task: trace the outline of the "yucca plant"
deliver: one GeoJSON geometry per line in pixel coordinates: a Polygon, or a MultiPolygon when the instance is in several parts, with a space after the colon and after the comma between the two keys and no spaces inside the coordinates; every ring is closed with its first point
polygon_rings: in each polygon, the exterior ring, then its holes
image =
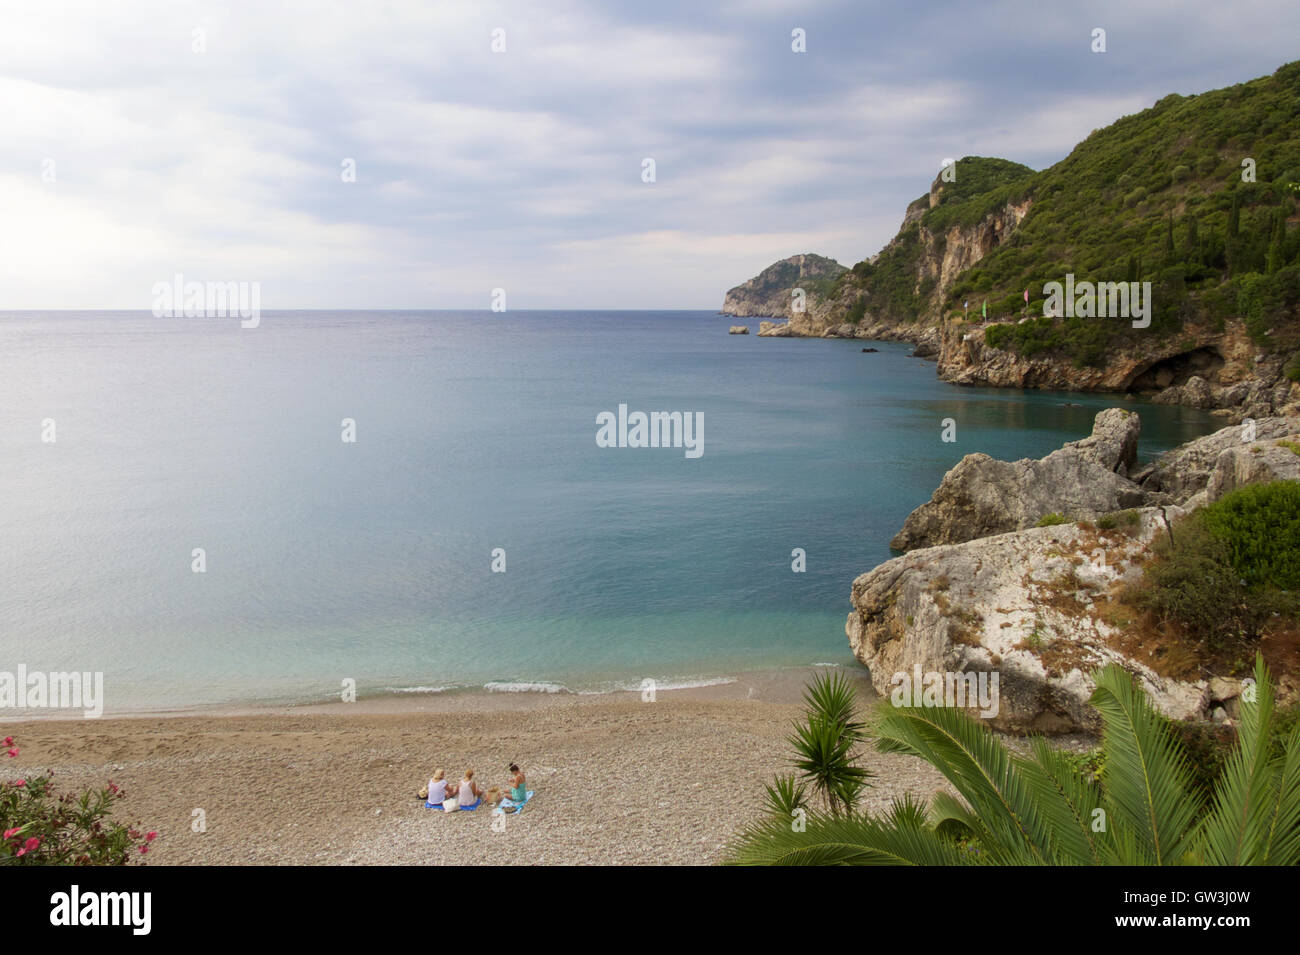
{"type": "Polygon", "coordinates": [[[775,790],[768,786],[768,806],[788,810],[778,814],[785,819],[790,819],[790,812],[804,805],[804,786],[810,786],[830,815],[837,817],[851,813],[861,791],[868,783],[870,773],[857,764],[856,748],[863,740],[864,723],[858,720],[856,692],[844,674],[817,674],[804,694],[805,714],[788,740],[795,752],[793,764],[799,771],[802,784],[794,801],[796,781],[777,778],[775,790]]]}
{"type": "Polygon", "coordinates": [[[1090,701],[1102,715],[1104,769],[1099,780],[1079,773],[1072,759],[1040,738],[1033,741],[1029,756],[1012,753],[987,727],[957,708],[881,707],[875,728],[879,750],[918,756],[938,768],[962,798],[940,793],[927,808],[908,795],[882,816],[810,812],[800,830],[774,814],[744,830],[732,846],[731,864],[1044,865],[1297,864],[1300,860],[1300,723],[1275,747],[1269,747],[1275,702],[1267,668],[1257,655],[1254,700],[1242,700],[1238,739],[1206,805],[1191,785],[1187,759],[1169,721],[1155,711],[1124,669],[1112,665],[1093,675],[1097,687],[1090,701]]]}

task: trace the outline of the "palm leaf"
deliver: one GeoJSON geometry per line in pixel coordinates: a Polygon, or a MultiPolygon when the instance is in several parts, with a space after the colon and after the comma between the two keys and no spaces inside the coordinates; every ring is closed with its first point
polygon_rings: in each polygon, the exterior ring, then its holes
{"type": "Polygon", "coordinates": [[[961,709],[941,707],[881,707],[875,730],[878,750],[919,756],[940,771],[957,790],[983,822],[989,834],[986,849],[1003,864],[1040,864],[1048,861],[1049,835],[1025,780],[1005,746],[961,709]]]}
{"type": "Polygon", "coordinates": [[[1275,798],[1276,772],[1269,751],[1270,736],[1274,707],[1272,688],[1261,657],[1256,658],[1256,698],[1254,702],[1240,701],[1241,723],[1237,736],[1237,744],[1226,760],[1215,788],[1214,807],[1202,828],[1203,852],[1207,863],[1219,865],[1253,864],[1266,855],[1270,821],[1277,802],[1275,798]]]}
{"type": "Polygon", "coordinates": [[[1043,815],[1046,826],[1050,833],[1051,859],[1054,864],[1101,864],[1107,843],[1105,817],[1100,817],[1104,828],[1099,832],[1094,832],[1094,821],[1102,800],[1101,788],[1095,781],[1085,778],[1066,754],[1052,748],[1043,738],[1038,737],[1032,743],[1032,758],[1021,761],[1022,770],[1031,793],[1043,815]]]}
{"type": "Polygon", "coordinates": [[[1116,829],[1111,835],[1120,862],[1168,865],[1180,861],[1193,834],[1193,823],[1199,813],[1199,802],[1190,791],[1186,756],[1165,718],[1154,710],[1145,695],[1135,688],[1128,672],[1113,664],[1092,675],[1097,686],[1089,702],[1100,711],[1103,722],[1103,744],[1106,754],[1103,787],[1108,826],[1116,829]]]}
{"type": "Polygon", "coordinates": [[[765,821],[744,831],[729,851],[728,864],[739,865],[972,865],[981,861],[977,855],[962,850],[927,826],[924,808],[909,795],[893,803],[889,812],[879,818],[857,816],[845,817],[811,813],[807,818],[805,831],[799,832],[787,821],[765,821]]]}

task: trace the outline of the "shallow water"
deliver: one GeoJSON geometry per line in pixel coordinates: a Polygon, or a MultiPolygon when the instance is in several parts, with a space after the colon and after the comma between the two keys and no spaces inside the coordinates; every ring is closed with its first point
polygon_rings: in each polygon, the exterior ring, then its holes
{"type": "Polygon", "coordinates": [[[126,312],[0,314],[0,652],[0,669],[104,671],[109,711],[226,702],[327,699],[351,678],[362,694],[503,684],[553,684],[578,691],[719,679],[742,669],[851,662],[843,629],[852,578],[890,556],[887,541],[962,455],[978,450],[1000,458],[1036,457],[1089,433],[1094,413],[1117,402],[1142,413],[1144,458],[1215,428],[1206,414],[1105,396],[960,388],[937,381],[933,363],[908,358],[909,346],[886,343],[863,355],[860,342],[728,336],[730,320],[709,312],[298,312],[265,314],[255,330],[232,319],[160,319],[126,312]],[[703,413],[703,455],[692,460],[682,448],[600,448],[596,442],[598,413],[628,409],[703,413]],[[943,418],[956,421],[957,441],[940,441],[943,418]],[[345,417],[356,420],[356,443],[340,440],[345,417]],[[806,551],[806,572],[791,572],[793,549],[806,551]],[[505,549],[505,573],[492,573],[493,548],[505,549]],[[43,420],[54,419],[57,441],[41,442],[43,420]],[[192,572],[193,549],[206,551],[206,572],[192,572]]]}

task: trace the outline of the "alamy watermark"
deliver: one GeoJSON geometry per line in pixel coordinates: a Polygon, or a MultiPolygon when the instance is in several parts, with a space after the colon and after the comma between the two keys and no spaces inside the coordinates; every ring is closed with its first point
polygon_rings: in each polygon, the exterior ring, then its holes
{"type": "Polygon", "coordinates": [[[599,427],[596,436],[596,444],[602,448],[683,448],[686,459],[700,458],[704,452],[703,439],[703,412],[628,412],[627,404],[619,404],[617,414],[605,410],[597,414],[596,422],[599,427]]]}
{"type": "Polygon", "coordinates": [[[935,707],[978,708],[980,718],[986,719],[996,717],[999,710],[999,673],[985,671],[945,672],[933,671],[923,672],[919,664],[915,664],[911,675],[903,671],[896,672],[891,679],[891,703],[897,707],[935,707]]]}
{"type": "Polygon", "coordinates": [[[1046,297],[1043,313],[1045,317],[1110,317],[1133,318],[1132,327],[1138,329],[1148,328],[1151,320],[1151,282],[1081,282],[1076,285],[1073,273],[1068,273],[1064,284],[1055,281],[1045,283],[1042,290],[1046,297]]]}
{"type": "Polygon", "coordinates": [[[19,664],[15,672],[0,670],[0,710],[7,708],[25,709],[34,708],[69,709],[82,709],[85,718],[94,719],[102,715],[104,702],[103,675],[101,671],[48,672],[36,670],[29,671],[25,664],[19,664]]]}
{"type": "Polygon", "coordinates": [[[176,273],[171,282],[156,282],[152,288],[153,301],[152,314],[157,318],[214,318],[239,317],[242,329],[256,328],[260,323],[260,282],[212,282],[186,281],[182,273],[176,273]]]}

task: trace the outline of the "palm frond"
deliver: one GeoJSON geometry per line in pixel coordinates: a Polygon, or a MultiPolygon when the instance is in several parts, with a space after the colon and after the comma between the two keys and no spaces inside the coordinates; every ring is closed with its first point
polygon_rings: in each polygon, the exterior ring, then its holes
{"type": "Polygon", "coordinates": [[[874,731],[880,751],[907,753],[925,759],[945,776],[983,822],[990,835],[989,852],[1006,864],[1040,864],[1048,861],[1049,834],[1025,780],[1005,746],[962,709],[943,707],[903,707],[881,706],[874,731]]]}
{"type": "Polygon", "coordinates": [[[1097,685],[1089,702],[1101,712],[1106,763],[1103,778],[1104,803],[1109,827],[1123,827],[1124,831],[1112,831],[1113,847],[1128,862],[1163,865],[1178,863],[1189,847],[1200,805],[1190,790],[1187,757],[1165,718],[1154,710],[1145,694],[1136,689],[1128,672],[1114,664],[1092,675],[1097,685]]]}
{"type": "Polygon", "coordinates": [[[727,863],[734,865],[973,865],[982,861],[978,855],[963,850],[927,826],[925,808],[909,795],[893,803],[889,812],[880,818],[861,816],[839,817],[820,813],[808,815],[804,831],[797,831],[792,822],[769,820],[747,828],[729,850],[727,863]]]}
{"type": "Polygon", "coordinates": [[[1108,842],[1105,816],[1096,815],[1101,806],[1102,796],[1100,787],[1095,781],[1083,776],[1068,756],[1050,746],[1045,739],[1038,737],[1032,742],[1032,758],[1020,761],[1028,787],[1041,812],[1050,835],[1051,850],[1049,856],[1053,864],[1066,865],[1102,864],[1108,842]]]}

